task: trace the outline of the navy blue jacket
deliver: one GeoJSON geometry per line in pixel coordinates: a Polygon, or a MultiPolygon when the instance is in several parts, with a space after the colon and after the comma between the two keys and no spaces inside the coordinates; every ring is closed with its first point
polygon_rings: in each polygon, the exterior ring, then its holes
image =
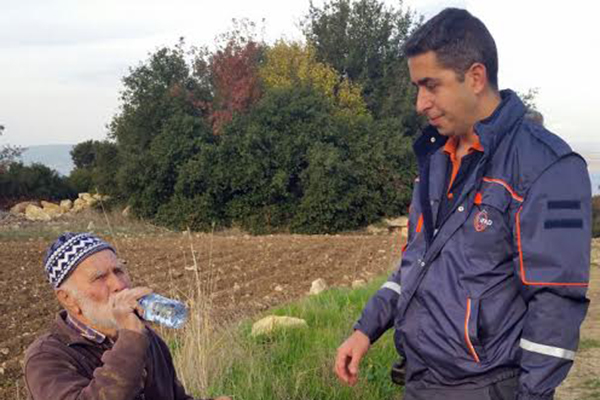
{"type": "Polygon", "coordinates": [[[526,108],[514,92],[501,91],[502,102],[491,116],[474,126],[485,152],[467,181],[454,209],[441,221],[436,221],[440,199],[444,196],[447,159],[440,149],[448,139],[429,126],[414,145],[419,165],[419,177],[416,182],[409,217],[409,237],[399,268],[369,301],[355,327],[365,333],[373,343],[388,329],[394,327],[396,348],[407,361],[407,383],[423,381],[441,385],[481,385],[510,376],[519,375],[519,399],[552,399],[556,388],[567,375],[578,347],[579,331],[589,303],[586,297],[589,275],[591,236],[591,187],[585,161],[563,141],[540,125],[523,117],[526,108]]]}

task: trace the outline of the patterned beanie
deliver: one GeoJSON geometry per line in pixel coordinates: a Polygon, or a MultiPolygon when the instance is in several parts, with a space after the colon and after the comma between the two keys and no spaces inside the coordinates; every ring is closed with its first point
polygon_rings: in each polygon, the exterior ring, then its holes
{"type": "Polygon", "coordinates": [[[47,278],[54,288],[56,289],[81,262],[88,257],[100,251],[108,249],[116,253],[113,247],[109,244],[91,233],[78,233],[66,232],[59,237],[48,249],[44,259],[44,266],[47,278]]]}

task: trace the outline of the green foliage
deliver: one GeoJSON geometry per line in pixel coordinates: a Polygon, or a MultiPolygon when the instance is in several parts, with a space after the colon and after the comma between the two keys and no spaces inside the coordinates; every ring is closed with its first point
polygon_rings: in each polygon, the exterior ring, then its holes
{"type": "Polygon", "coordinates": [[[255,233],[286,231],[309,233],[334,232],[358,228],[383,217],[406,212],[415,168],[410,149],[411,135],[416,125],[406,67],[398,46],[412,24],[411,15],[383,7],[374,0],[363,0],[356,3],[337,1],[320,10],[311,7],[310,38],[313,47],[281,42],[270,48],[254,38],[250,24],[228,33],[212,55],[206,50],[185,52],[183,41],[173,48],[159,49],[123,79],[122,108],[110,124],[110,136],[115,142],[109,157],[99,160],[99,143],[82,143],[72,152],[76,165],[71,181],[79,188],[89,186],[127,201],[137,215],[176,229],[210,230],[222,227],[237,226],[255,233]],[[327,52],[338,51],[336,41],[345,52],[340,61],[327,52]],[[348,24],[336,23],[344,9],[348,7],[348,24]],[[338,32],[342,27],[349,33],[345,36],[338,32]]]}
{"type": "Polygon", "coordinates": [[[114,182],[114,177],[118,170],[118,149],[115,143],[108,141],[99,141],[90,140],[77,144],[71,151],[71,155],[75,168],[70,174],[69,179],[74,189],[78,192],[96,192],[113,195],[117,194],[114,182]]]}
{"type": "Polygon", "coordinates": [[[408,203],[409,186],[414,174],[411,159],[406,156],[410,141],[388,126],[377,123],[367,116],[340,115],[333,112],[333,106],[326,96],[308,88],[289,88],[269,90],[251,113],[236,117],[215,142],[204,146],[180,169],[174,197],[159,211],[159,221],[178,228],[211,229],[214,222],[219,226],[236,225],[255,233],[289,230],[302,233],[335,232],[357,228],[385,215],[394,215],[404,212],[408,203]],[[396,150],[398,154],[391,154],[388,149],[396,150]]]}
{"type": "Polygon", "coordinates": [[[12,163],[4,173],[0,174],[0,200],[42,199],[49,200],[58,200],[76,196],[76,194],[70,185],[67,179],[62,177],[55,171],[42,164],[36,163],[30,166],[26,166],[21,163],[12,163]]]}
{"type": "Polygon", "coordinates": [[[367,287],[358,290],[334,289],[270,311],[268,315],[284,315],[305,319],[309,329],[275,331],[272,335],[254,338],[250,334],[252,321],[244,321],[235,332],[231,333],[236,357],[224,373],[212,380],[209,393],[214,395],[223,393],[250,400],[267,400],[284,399],[297,400],[320,399],[345,400],[358,399],[400,399],[402,388],[393,384],[389,376],[391,364],[399,358],[394,348],[391,332],[383,336],[371,349],[361,364],[359,383],[354,388],[347,387],[337,380],[332,367],[337,348],[351,332],[351,328],[367,300],[381,284],[382,280],[378,280],[367,287]]]}
{"type": "Polygon", "coordinates": [[[600,237],[600,197],[599,195],[592,197],[592,236],[595,237],[600,237]]]}
{"type": "Polygon", "coordinates": [[[151,55],[147,62],[131,70],[130,74],[124,78],[124,90],[121,97],[123,104],[121,112],[115,116],[111,124],[111,137],[115,139],[118,150],[119,167],[116,173],[116,185],[119,195],[129,201],[137,215],[151,218],[155,216],[160,206],[171,198],[179,167],[197,151],[197,141],[207,130],[204,120],[205,111],[204,102],[211,97],[202,78],[192,74],[190,64],[186,58],[182,42],[174,48],[164,48],[151,55]]]}
{"type": "Polygon", "coordinates": [[[415,16],[401,8],[387,7],[380,0],[331,0],[320,8],[312,4],[304,22],[304,32],[308,42],[316,48],[318,60],[330,65],[343,76],[360,85],[368,108],[376,119],[394,118],[402,122],[412,133],[417,126],[418,120],[413,105],[414,91],[410,82],[406,61],[402,51],[402,45],[415,25],[415,16]]]}

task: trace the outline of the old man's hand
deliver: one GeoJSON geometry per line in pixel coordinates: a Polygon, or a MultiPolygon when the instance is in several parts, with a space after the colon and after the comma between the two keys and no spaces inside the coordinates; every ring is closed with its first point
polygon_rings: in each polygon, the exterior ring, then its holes
{"type": "Polygon", "coordinates": [[[138,287],[131,289],[124,289],[110,297],[110,304],[112,314],[118,329],[125,329],[140,333],[144,333],[145,327],[143,321],[137,316],[143,314],[143,308],[138,304],[138,299],[153,292],[152,289],[145,287],[138,287]]]}

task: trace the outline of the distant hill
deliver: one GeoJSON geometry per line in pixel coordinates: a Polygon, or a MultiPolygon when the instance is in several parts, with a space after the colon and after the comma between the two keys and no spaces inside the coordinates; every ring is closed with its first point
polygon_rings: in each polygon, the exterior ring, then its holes
{"type": "Polygon", "coordinates": [[[57,171],[62,175],[69,175],[74,167],[70,154],[71,149],[75,146],[72,145],[39,145],[35,146],[28,146],[22,155],[21,160],[24,164],[29,165],[35,163],[41,163],[57,171]]]}

